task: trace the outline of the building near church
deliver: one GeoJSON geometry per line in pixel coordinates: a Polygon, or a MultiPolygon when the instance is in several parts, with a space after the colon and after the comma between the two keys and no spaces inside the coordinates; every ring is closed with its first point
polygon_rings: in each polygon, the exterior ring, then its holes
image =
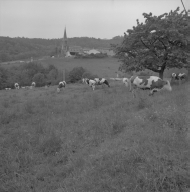
{"type": "Polygon", "coordinates": [[[109,56],[111,56],[115,55],[113,51],[108,48],[98,48],[96,49],[92,48],[94,49],[88,48],[83,48],[80,46],[69,46],[68,40],[67,38],[66,27],[65,27],[63,39],[62,38],[61,54],[62,56],[69,57],[74,56],[78,54],[84,55],[87,54],[97,54],[101,53],[106,54],[109,56]]]}

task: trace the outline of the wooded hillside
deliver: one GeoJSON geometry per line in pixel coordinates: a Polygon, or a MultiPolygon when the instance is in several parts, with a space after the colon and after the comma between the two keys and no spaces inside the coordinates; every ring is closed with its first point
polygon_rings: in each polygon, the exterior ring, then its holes
{"type": "MultiPolygon", "coordinates": [[[[8,37],[0,37],[0,62],[12,61],[14,60],[27,59],[33,57],[33,58],[38,57],[50,55],[54,54],[56,49],[60,49],[61,47],[62,39],[47,39],[37,38],[33,39],[21,37],[12,38],[8,37]]],[[[112,44],[116,44],[120,43],[123,38],[124,37],[117,36],[111,39],[100,39],[85,37],[80,37],[68,38],[68,42],[69,46],[79,46],[87,48],[109,48],[111,43],[112,44]]]]}

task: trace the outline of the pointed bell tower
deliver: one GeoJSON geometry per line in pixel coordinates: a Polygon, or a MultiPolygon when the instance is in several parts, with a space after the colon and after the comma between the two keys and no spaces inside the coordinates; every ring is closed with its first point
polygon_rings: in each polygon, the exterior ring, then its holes
{"type": "Polygon", "coordinates": [[[66,27],[65,26],[64,35],[62,41],[62,43],[61,54],[65,56],[69,50],[68,42],[67,37],[66,31],[66,27]]]}

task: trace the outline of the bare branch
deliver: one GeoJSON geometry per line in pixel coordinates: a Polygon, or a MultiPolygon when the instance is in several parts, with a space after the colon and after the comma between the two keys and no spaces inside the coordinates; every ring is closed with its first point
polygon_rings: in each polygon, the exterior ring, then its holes
{"type": "Polygon", "coordinates": [[[187,12],[184,5],[183,0],[181,0],[181,2],[183,6],[186,13],[187,15],[187,12]]]}

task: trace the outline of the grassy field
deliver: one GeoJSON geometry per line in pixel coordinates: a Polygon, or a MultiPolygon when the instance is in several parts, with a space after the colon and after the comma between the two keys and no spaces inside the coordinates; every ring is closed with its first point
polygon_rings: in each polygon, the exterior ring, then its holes
{"type": "MultiPolygon", "coordinates": [[[[79,84],[70,84],[60,93],[56,93],[56,85],[47,89],[43,88],[36,88],[32,90],[22,90],[0,91],[0,191],[29,192],[91,192],[150,192],[154,191],[173,192],[185,191],[189,181],[189,141],[190,141],[188,129],[188,97],[190,88],[190,84],[186,83],[180,86],[173,86],[173,92],[162,92],[156,93],[154,97],[148,97],[148,91],[140,91],[137,98],[133,99],[131,93],[119,82],[110,82],[111,88],[103,87],[98,87],[94,92],[87,85],[79,84]]],[[[88,60],[86,60],[86,67],[88,67],[88,60]]],[[[94,68],[95,73],[100,73],[94,68]]],[[[106,68],[106,74],[110,71],[106,68]]],[[[58,62],[57,66],[62,67],[58,62]]],[[[102,60],[99,64],[103,64],[102,60]]],[[[102,76],[104,72],[102,69],[102,76]]],[[[115,67],[114,63],[111,64],[115,67]]]]}
{"type": "MultiPolygon", "coordinates": [[[[51,64],[52,64],[56,67],[61,71],[65,70],[70,71],[75,67],[82,67],[86,69],[92,73],[92,74],[97,75],[100,77],[108,78],[112,77],[116,77],[116,72],[120,73],[118,74],[121,76],[130,77],[126,74],[121,73],[123,72],[118,72],[118,70],[120,63],[117,58],[109,57],[101,59],[82,59],[66,58],[60,57],[62,58],[47,58],[42,60],[38,60],[39,63],[43,64],[44,67],[46,67],[51,64]]],[[[169,78],[167,77],[171,77],[171,74],[174,72],[183,72],[187,73],[187,70],[183,69],[171,69],[169,70],[165,70],[164,77],[169,78]]],[[[3,64],[2,66],[6,68],[10,68],[12,66],[18,66],[22,64],[22,63],[17,62],[19,63],[9,64],[3,64]]],[[[148,71],[153,75],[159,75],[156,73],[152,72],[148,71]]]]}

